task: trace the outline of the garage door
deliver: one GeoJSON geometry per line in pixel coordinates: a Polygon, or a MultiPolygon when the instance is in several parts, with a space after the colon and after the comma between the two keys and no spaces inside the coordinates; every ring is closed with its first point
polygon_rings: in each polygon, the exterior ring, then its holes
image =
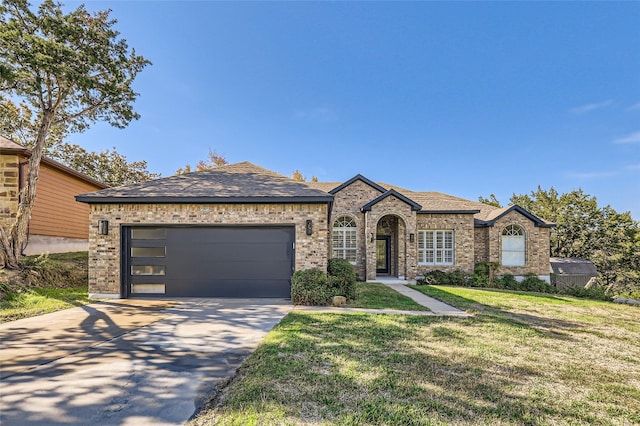
{"type": "Polygon", "coordinates": [[[124,292],[126,296],[148,296],[153,295],[175,297],[235,297],[239,298],[260,297],[290,297],[290,283],[294,263],[294,227],[126,227],[124,231],[124,249],[126,253],[124,292]]]}

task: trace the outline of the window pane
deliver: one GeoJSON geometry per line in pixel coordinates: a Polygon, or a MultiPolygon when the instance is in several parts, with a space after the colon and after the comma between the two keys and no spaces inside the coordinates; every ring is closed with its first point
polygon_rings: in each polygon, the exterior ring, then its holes
{"type": "Polygon", "coordinates": [[[161,265],[131,265],[131,275],[165,275],[165,266],[161,265]]]}
{"type": "Polygon", "coordinates": [[[351,249],[349,250],[345,250],[345,256],[344,258],[353,263],[355,263],[356,259],[356,250],[351,250],[351,249]]]}
{"type": "Polygon", "coordinates": [[[433,232],[426,232],[425,235],[425,248],[431,249],[434,248],[434,237],[433,232]]]}
{"type": "Polygon", "coordinates": [[[524,251],[524,236],[503,236],[503,250],[508,251],[524,251]]]}
{"type": "Polygon", "coordinates": [[[131,292],[137,294],[165,294],[165,284],[135,284],[135,283],[131,285],[131,292]]]}
{"type": "Polygon", "coordinates": [[[502,259],[503,260],[502,264],[505,266],[524,266],[525,262],[524,259],[524,252],[503,252],[502,259]]]}
{"type": "Polygon", "coordinates": [[[166,228],[131,228],[131,239],[166,239],[166,228]]]}
{"type": "Polygon", "coordinates": [[[453,262],[453,252],[451,251],[445,251],[444,254],[444,262],[447,263],[452,264],[453,262]]]}
{"type": "Polygon", "coordinates": [[[165,247],[131,247],[131,257],[165,257],[165,247]]]}
{"type": "Polygon", "coordinates": [[[345,236],[345,247],[350,248],[356,248],[356,231],[354,230],[352,231],[346,231],[345,236]]]}
{"type": "Polygon", "coordinates": [[[453,247],[453,232],[451,231],[447,231],[444,236],[445,239],[444,243],[444,247],[448,249],[452,249],[453,247]]]}

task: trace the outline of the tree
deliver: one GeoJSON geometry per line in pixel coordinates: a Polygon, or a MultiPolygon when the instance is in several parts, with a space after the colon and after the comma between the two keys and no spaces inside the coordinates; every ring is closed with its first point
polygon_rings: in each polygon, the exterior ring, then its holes
{"type": "Polygon", "coordinates": [[[131,87],[135,77],[151,62],[129,49],[125,39],[118,39],[119,33],[112,28],[117,22],[109,17],[110,10],[90,14],[82,5],[66,15],[62,10],[62,5],[46,0],[34,12],[26,0],[4,0],[0,7],[0,90],[3,100],[8,98],[17,99],[30,110],[33,124],[37,131],[31,149],[27,178],[21,194],[16,218],[8,233],[0,227],[0,266],[17,269],[19,256],[26,238],[26,233],[32,206],[35,201],[40,162],[53,128],[66,132],[79,132],[87,129],[92,122],[105,121],[114,126],[122,128],[139,116],[132,108],[137,95],[131,87]]]}
{"type": "Polygon", "coordinates": [[[491,193],[489,198],[484,198],[486,197],[480,196],[478,198],[479,202],[496,207],[500,208],[502,206],[498,199],[496,198],[495,194],[491,193]]]}
{"type": "MultiPolygon", "coordinates": [[[[306,182],[307,180],[305,176],[298,170],[296,169],[293,173],[291,179],[297,182],[306,182]]],[[[312,182],[318,182],[318,178],[316,176],[312,176],[311,181],[312,182]]]]}
{"type": "Polygon", "coordinates": [[[160,177],[160,174],[152,173],[147,170],[147,161],[136,161],[129,163],[124,155],[117,152],[115,147],[111,150],[105,150],[98,153],[88,151],[76,144],[60,143],[53,146],[49,151],[48,156],[76,170],[110,186],[116,186],[127,185],[152,180],[160,177]]]}
{"type": "MultiPolygon", "coordinates": [[[[160,177],[160,175],[147,171],[147,161],[140,161],[128,163],[125,156],[117,152],[115,148],[97,153],[88,151],[78,145],[62,142],[67,133],[61,128],[51,128],[43,154],[110,186],[117,186],[142,182],[160,177]]],[[[16,142],[28,147],[35,141],[38,131],[35,125],[31,111],[25,103],[17,105],[10,100],[0,101],[0,134],[5,135],[16,142]]]]}
{"type": "MultiPolygon", "coordinates": [[[[38,129],[31,109],[24,102],[16,104],[9,99],[3,99],[0,94],[0,134],[28,147],[36,140],[38,129]]],[[[64,129],[59,126],[51,128],[48,137],[46,141],[45,152],[50,145],[56,143],[61,142],[66,135],[64,129]]]]}
{"type": "MultiPolygon", "coordinates": [[[[225,157],[219,154],[215,151],[209,148],[208,158],[205,160],[200,160],[196,166],[194,171],[210,170],[217,167],[229,164],[225,157]]],[[[175,175],[179,175],[188,173],[192,172],[191,164],[186,164],[183,168],[179,168],[175,173],[175,175]]]]}
{"type": "Polygon", "coordinates": [[[566,257],[579,257],[587,259],[596,265],[601,283],[614,292],[640,291],[640,224],[632,218],[629,212],[619,213],[609,206],[599,207],[596,198],[584,193],[581,189],[572,191],[561,195],[552,187],[546,191],[539,186],[536,191],[532,191],[530,195],[513,195],[510,200],[512,204],[518,204],[537,216],[556,223],[556,227],[551,230],[551,256],[566,257]]]}

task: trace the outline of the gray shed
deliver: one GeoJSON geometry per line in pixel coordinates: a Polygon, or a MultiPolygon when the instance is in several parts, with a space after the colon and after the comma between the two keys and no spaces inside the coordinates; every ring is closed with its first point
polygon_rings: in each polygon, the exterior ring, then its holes
{"type": "Polygon", "coordinates": [[[595,265],[586,259],[578,258],[568,258],[550,257],[550,272],[551,284],[560,289],[583,287],[596,279],[597,275],[597,271],[595,265]]]}

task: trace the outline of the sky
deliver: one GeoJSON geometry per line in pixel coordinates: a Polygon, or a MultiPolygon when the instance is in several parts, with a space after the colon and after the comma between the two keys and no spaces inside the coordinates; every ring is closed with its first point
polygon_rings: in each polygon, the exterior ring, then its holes
{"type": "MultiPolygon", "coordinates": [[[[322,181],[343,182],[359,173],[372,180],[420,191],[438,191],[473,200],[493,193],[505,205],[512,195],[553,187],[561,193],[579,189],[619,212],[628,211],[640,221],[640,2],[338,2],[90,1],[86,5],[90,11],[111,9],[117,28],[132,48],[153,62],[138,77],[133,86],[140,95],[134,106],[142,117],[121,130],[99,122],[84,133],[70,136],[69,141],[97,151],[114,147],[130,161],[147,160],[149,170],[168,176],[187,163],[194,165],[212,149],[231,162],[249,161],[288,176],[296,170],[322,181]]],[[[80,3],[65,2],[67,8],[76,8],[80,3]]]]}

